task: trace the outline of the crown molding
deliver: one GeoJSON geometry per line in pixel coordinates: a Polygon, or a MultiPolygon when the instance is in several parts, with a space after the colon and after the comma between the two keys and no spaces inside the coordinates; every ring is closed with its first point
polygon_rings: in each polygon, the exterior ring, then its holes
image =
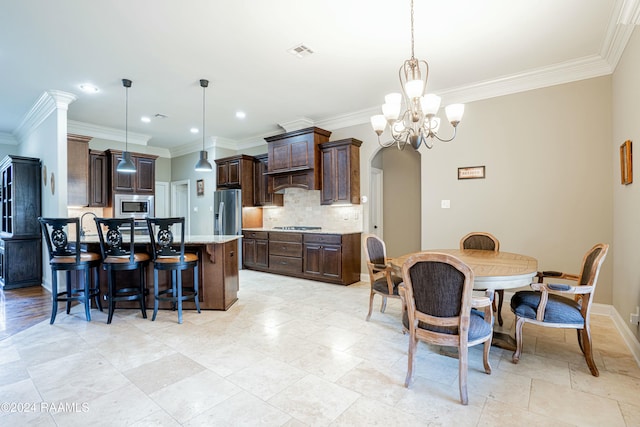
{"type": "Polygon", "coordinates": [[[284,129],[286,133],[287,132],[308,128],[314,126],[314,121],[308,118],[304,117],[300,117],[287,122],[279,123],[277,124],[284,129]]]}
{"type": "Polygon", "coordinates": [[[41,125],[43,121],[47,119],[51,114],[57,110],[67,111],[70,103],[74,102],[78,98],[73,94],[56,90],[50,90],[44,92],[39,98],[33,106],[26,114],[21,122],[13,133],[14,137],[19,141],[23,141],[27,139],[30,134],[41,125]]]}
{"type": "MultiPolygon", "coordinates": [[[[177,157],[196,152],[202,151],[203,145],[202,140],[194,140],[194,141],[175,147],[169,149],[170,154],[170,158],[177,157]]],[[[206,138],[205,139],[204,144],[205,150],[212,148],[223,148],[231,150],[237,150],[237,143],[232,140],[220,137],[211,136],[206,138]]]]}
{"type": "Polygon", "coordinates": [[[16,139],[12,134],[0,132],[0,144],[5,145],[18,145],[18,141],[16,139]]]}
{"type": "Polygon", "coordinates": [[[151,136],[144,134],[123,131],[123,130],[96,125],[88,123],[68,120],[67,125],[68,129],[68,133],[70,133],[108,140],[123,142],[127,139],[127,143],[147,146],[151,136]]]}

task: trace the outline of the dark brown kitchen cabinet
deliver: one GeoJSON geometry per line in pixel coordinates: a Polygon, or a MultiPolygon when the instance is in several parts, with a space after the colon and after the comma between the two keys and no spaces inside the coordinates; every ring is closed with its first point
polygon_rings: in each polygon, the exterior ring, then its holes
{"type": "Polygon", "coordinates": [[[321,204],[325,205],[336,204],[360,204],[360,165],[359,150],[362,142],[353,138],[343,139],[343,140],[327,142],[321,145],[322,177],[321,204]]]}
{"type": "Polygon", "coordinates": [[[283,195],[274,193],[269,191],[269,181],[274,179],[267,174],[268,170],[268,154],[266,154],[255,156],[254,169],[254,206],[283,206],[283,195]]]}
{"type": "Polygon", "coordinates": [[[0,200],[2,215],[0,226],[0,284],[6,289],[10,289],[27,286],[42,284],[42,263],[41,232],[38,218],[41,214],[41,164],[39,159],[9,155],[4,158],[0,164],[0,183],[1,187],[0,200]]]}
{"type": "Polygon", "coordinates": [[[301,275],[302,271],[302,234],[289,232],[269,232],[269,271],[276,273],[301,275]]]}
{"type": "Polygon", "coordinates": [[[244,155],[237,155],[229,157],[217,159],[215,160],[217,173],[216,174],[217,179],[216,184],[217,189],[221,190],[226,189],[242,189],[242,207],[249,207],[254,206],[254,164],[255,160],[252,156],[244,155]]]}
{"type": "Polygon", "coordinates": [[[268,238],[268,232],[260,231],[243,231],[243,264],[245,268],[260,268],[264,269],[268,268],[269,262],[269,252],[268,247],[269,243],[268,238]]]}
{"type": "Polygon", "coordinates": [[[89,150],[89,181],[88,185],[89,189],[89,207],[105,207],[109,206],[108,181],[108,163],[106,154],[104,152],[95,150],[89,150]]]}
{"type": "Polygon", "coordinates": [[[91,137],[69,134],[67,136],[67,204],[71,206],[89,206],[89,201],[88,181],[89,173],[89,143],[91,137]]]}
{"type": "Polygon", "coordinates": [[[344,285],[349,285],[360,280],[361,257],[360,246],[361,233],[334,234],[279,231],[243,230],[243,262],[244,268],[344,285]],[[269,263],[264,264],[267,258],[269,263]]]}
{"type": "Polygon", "coordinates": [[[304,274],[309,277],[323,278],[333,280],[341,280],[342,276],[342,240],[340,235],[305,234],[304,239],[304,274]]]}
{"type": "Polygon", "coordinates": [[[132,159],[136,167],[136,173],[121,173],[117,172],[116,168],[122,157],[122,152],[115,150],[108,150],[107,155],[110,162],[111,184],[111,193],[125,193],[146,194],[153,195],[155,192],[155,161],[158,156],[139,153],[131,153],[132,159]]]}
{"type": "Polygon", "coordinates": [[[273,192],[280,191],[290,187],[294,187],[318,191],[321,187],[321,165],[319,145],[328,141],[331,132],[316,127],[312,127],[265,138],[268,145],[268,174],[273,176],[272,187],[273,192]]]}

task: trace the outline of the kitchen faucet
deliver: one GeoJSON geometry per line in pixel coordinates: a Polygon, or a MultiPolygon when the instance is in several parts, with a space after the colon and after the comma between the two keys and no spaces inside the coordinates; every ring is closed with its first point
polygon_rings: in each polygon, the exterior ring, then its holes
{"type": "Polygon", "coordinates": [[[85,230],[83,226],[83,220],[85,216],[89,214],[92,215],[93,215],[94,218],[97,218],[97,215],[94,213],[89,211],[82,214],[82,215],[80,218],[80,234],[83,238],[85,235],[85,230]]]}

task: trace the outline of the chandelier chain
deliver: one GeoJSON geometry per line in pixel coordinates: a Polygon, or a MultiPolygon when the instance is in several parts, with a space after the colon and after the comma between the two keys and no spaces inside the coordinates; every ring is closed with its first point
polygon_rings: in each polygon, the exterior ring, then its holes
{"type": "Polygon", "coordinates": [[[414,50],[414,4],[413,0],[411,0],[411,59],[415,59],[414,50]]]}

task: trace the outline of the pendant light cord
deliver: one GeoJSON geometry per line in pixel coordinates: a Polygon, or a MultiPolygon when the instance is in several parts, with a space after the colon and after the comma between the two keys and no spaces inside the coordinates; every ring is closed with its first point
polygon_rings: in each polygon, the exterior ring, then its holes
{"type": "Polygon", "coordinates": [[[128,92],[129,88],[127,86],[126,89],[126,98],[125,117],[125,151],[128,151],[128,92]]]}
{"type": "Polygon", "coordinates": [[[203,147],[203,151],[205,151],[205,110],[206,106],[205,99],[206,86],[203,86],[203,118],[202,133],[203,147]]]}

